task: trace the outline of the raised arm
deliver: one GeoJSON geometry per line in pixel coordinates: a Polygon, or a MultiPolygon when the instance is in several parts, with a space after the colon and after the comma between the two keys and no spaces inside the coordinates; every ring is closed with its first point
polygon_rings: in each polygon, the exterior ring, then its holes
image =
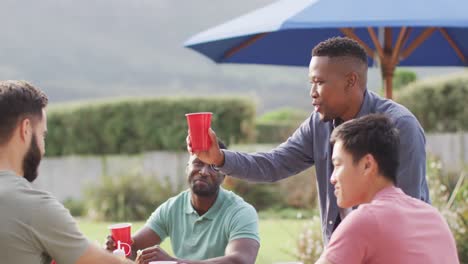
{"type": "MultiPolygon", "coordinates": [[[[314,164],[313,149],[313,135],[309,118],[305,121],[300,126],[288,140],[269,152],[261,152],[251,154],[224,150],[220,150],[216,142],[216,136],[211,129],[210,132],[212,143],[210,150],[202,152],[195,153],[200,159],[206,163],[213,164],[219,167],[219,169],[228,175],[252,181],[267,182],[274,182],[295,174],[306,169],[314,164]]],[[[188,150],[191,151],[190,144],[190,138],[187,137],[188,150]]]]}

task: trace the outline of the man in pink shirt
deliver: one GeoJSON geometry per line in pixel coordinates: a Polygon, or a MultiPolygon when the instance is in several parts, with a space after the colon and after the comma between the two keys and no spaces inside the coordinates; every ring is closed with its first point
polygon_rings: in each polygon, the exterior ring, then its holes
{"type": "Polygon", "coordinates": [[[316,264],[367,263],[391,264],[400,263],[422,263],[426,264],[437,263],[459,263],[454,239],[445,220],[435,208],[419,200],[404,194],[401,189],[395,187],[398,162],[398,151],[399,139],[398,132],[390,119],[383,115],[373,114],[346,122],[336,128],[332,133],[331,140],[333,147],[332,159],[334,168],[330,181],[334,186],[338,205],[343,208],[348,208],[359,205],[358,209],[351,212],[338,227],[332,235],[331,241],[316,264]]]}

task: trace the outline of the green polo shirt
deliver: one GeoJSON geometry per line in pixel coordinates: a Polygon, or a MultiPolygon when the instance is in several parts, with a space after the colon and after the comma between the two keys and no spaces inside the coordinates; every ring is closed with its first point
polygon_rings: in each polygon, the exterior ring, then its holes
{"type": "Polygon", "coordinates": [[[177,258],[193,260],[202,260],[222,256],[224,256],[226,247],[229,242],[236,239],[245,238],[253,239],[259,242],[258,221],[258,217],[255,209],[241,198],[232,192],[220,188],[218,196],[214,204],[204,215],[200,216],[193,208],[191,204],[191,191],[187,190],[174,197],[171,198],[156,209],[147,221],[146,225],[158,234],[162,241],[169,236],[174,254],[177,258]]]}

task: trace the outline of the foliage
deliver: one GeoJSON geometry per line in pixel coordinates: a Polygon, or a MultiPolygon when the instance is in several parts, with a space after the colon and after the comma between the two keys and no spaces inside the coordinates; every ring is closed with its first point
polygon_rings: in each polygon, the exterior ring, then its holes
{"type": "Polygon", "coordinates": [[[215,98],[130,98],[108,101],[101,101],[69,104],[52,106],[49,111],[48,120],[49,129],[47,146],[46,150],[49,156],[55,156],[75,154],[114,154],[123,153],[130,154],[153,150],[185,150],[185,139],[187,134],[186,113],[208,111],[213,112],[212,125],[219,137],[228,144],[239,142],[248,142],[254,139],[254,130],[255,104],[249,99],[239,97],[229,98],[215,98]]]}
{"type": "Polygon", "coordinates": [[[240,196],[246,201],[254,206],[259,211],[270,209],[271,210],[280,210],[288,208],[311,210],[316,206],[316,188],[314,183],[315,179],[315,174],[312,167],[298,174],[275,183],[254,183],[230,177],[226,178],[223,186],[227,189],[231,190],[240,196]]]}
{"type": "Polygon", "coordinates": [[[260,211],[269,208],[273,206],[277,206],[282,207],[281,198],[277,193],[277,185],[269,183],[254,183],[230,177],[226,177],[224,182],[223,187],[234,192],[241,197],[247,202],[256,208],[257,211],[260,211]]]}
{"type": "Polygon", "coordinates": [[[258,215],[260,219],[309,219],[318,214],[317,210],[315,209],[303,208],[291,208],[293,207],[279,208],[272,207],[258,212],[258,215]]]}
{"type": "Polygon", "coordinates": [[[296,255],[299,260],[304,264],[313,264],[319,259],[321,254],[323,250],[323,246],[321,228],[321,221],[318,216],[314,216],[312,219],[305,224],[301,232],[297,241],[297,250],[296,255]]]}
{"type": "Polygon", "coordinates": [[[465,171],[461,172],[457,185],[451,190],[443,183],[441,165],[440,161],[435,159],[430,159],[429,161],[427,177],[433,206],[435,206],[444,217],[448,224],[455,238],[459,257],[461,263],[468,263],[468,205],[466,201],[468,200],[468,181],[466,181],[465,171]]]}
{"type": "Polygon", "coordinates": [[[72,216],[77,217],[83,216],[86,214],[86,210],[85,203],[81,200],[70,198],[68,198],[62,202],[65,208],[67,208],[72,216]]]}
{"type": "Polygon", "coordinates": [[[468,131],[468,109],[465,104],[468,100],[468,74],[453,75],[443,78],[420,81],[411,84],[397,94],[396,98],[398,102],[406,106],[418,119],[426,132],[445,132],[468,131]]]}
{"type": "Polygon", "coordinates": [[[88,209],[88,215],[93,219],[111,221],[131,221],[147,219],[150,215],[157,207],[168,199],[176,194],[176,192],[168,181],[162,182],[153,177],[128,174],[120,176],[102,176],[100,183],[88,186],[85,190],[85,199],[88,209]]]}
{"type": "Polygon", "coordinates": [[[280,109],[266,113],[258,118],[256,123],[257,139],[257,143],[271,143],[282,142],[286,140],[309,115],[309,113],[297,109],[289,108],[280,108],[280,109]]]}
{"type": "Polygon", "coordinates": [[[294,132],[298,128],[299,124],[287,122],[279,123],[264,123],[256,122],[256,142],[261,144],[268,143],[272,143],[283,142],[289,138],[294,132]]]}
{"type": "Polygon", "coordinates": [[[395,90],[399,90],[400,88],[405,86],[417,80],[417,76],[415,72],[413,71],[402,69],[398,69],[394,72],[393,81],[393,89],[395,90]]]}
{"type": "Polygon", "coordinates": [[[280,108],[276,110],[268,112],[258,117],[257,122],[288,122],[290,121],[301,122],[306,119],[309,115],[310,114],[306,112],[301,110],[292,108],[284,107],[285,108],[280,108]]]}

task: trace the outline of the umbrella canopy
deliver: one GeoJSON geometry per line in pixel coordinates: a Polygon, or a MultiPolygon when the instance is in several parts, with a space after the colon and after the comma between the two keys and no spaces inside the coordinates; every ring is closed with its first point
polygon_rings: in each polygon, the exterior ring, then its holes
{"type": "Polygon", "coordinates": [[[369,57],[369,65],[377,65],[381,67],[387,97],[392,98],[392,83],[393,73],[396,66],[466,66],[468,55],[468,1],[463,0],[333,0],[282,0],[195,35],[186,42],[184,45],[201,53],[218,63],[243,63],[300,66],[308,66],[310,60],[312,47],[325,39],[336,36],[346,36],[357,40],[365,49],[369,57]]]}

